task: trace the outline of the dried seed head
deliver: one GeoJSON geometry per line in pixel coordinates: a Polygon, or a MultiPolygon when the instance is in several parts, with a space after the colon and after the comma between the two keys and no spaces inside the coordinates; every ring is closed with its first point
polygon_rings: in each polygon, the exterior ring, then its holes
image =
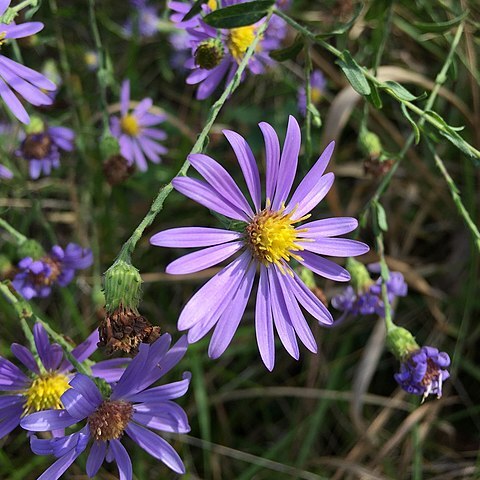
{"type": "Polygon", "coordinates": [[[39,134],[29,134],[25,139],[22,145],[22,151],[24,156],[29,159],[42,159],[49,155],[51,151],[52,143],[51,136],[47,133],[41,133],[39,134]]]}
{"type": "Polygon", "coordinates": [[[110,157],[108,159],[103,165],[103,172],[106,178],[108,183],[113,186],[121,183],[128,179],[132,175],[135,170],[134,164],[129,164],[127,160],[121,155],[117,154],[110,157]]]}
{"type": "Polygon", "coordinates": [[[104,401],[93,414],[88,417],[88,425],[93,438],[98,441],[105,441],[117,439],[121,437],[131,418],[133,413],[133,408],[132,404],[124,401],[104,401]]]}

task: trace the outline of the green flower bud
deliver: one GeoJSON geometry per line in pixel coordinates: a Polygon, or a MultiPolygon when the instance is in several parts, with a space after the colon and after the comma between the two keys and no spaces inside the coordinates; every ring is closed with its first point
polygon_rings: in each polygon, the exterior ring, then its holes
{"type": "Polygon", "coordinates": [[[372,158],[376,158],[380,157],[382,150],[382,145],[379,137],[375,133],[365,130],[360,132],[359,139],[359,143],[360,147],[364,154],[372,158]]]}
{"type": "Polygon", "coordinates": [[[141,298],[141,286],[142,280],[138,270],[130,264],[122,260],[118,260],[105,272],[104,281],[105,307],[108,314],[112,313],[121,306],[136,312],[141,298]]]}
{"type": "Polygon", "coordinates": [[[31,116],[30,118],[30,122],[29,124],[25,126],[25,130],[28,135],[43,133],[45,130],[45,123],[40,117],[36,116],[31,116]]]}
{"type": "Polygon", "coordinates": [[[19,258],[31,257],[33,260],[37,260],[44,256],[45,252],[42,246],[38,242],[34,240],[28,239],[21,243],[18,248],[17,251],[19,258]]]}
{"type": "Polygon", "coordinates": [[[101,139],[100,144],[100,150],[102,158],[106,160],[113,156],[120,154],[120,147],[117,139],[112,135],[108,132],[105,132],[101,139]]]}
{"type": "Polygon", "coordinates": [[[196,50],[194,55],[196,64],[203,69],[210,70],[214,68],[219,65],[222,60],[224,56],[224,49],[222,43],[219,39],[209,39],[211,40],[206,40],[200,43],[196,50]]]}
{"type": "Polygon", "coordinates": [[[415,340],[414,336],[406,329],[402,327],[394,326],[387,331],[386,343],[388,348],[399,361],[403,361],[412,353],[419,350],[420,347],[415,340]]]}
{"type": "Polygon", "coordinates": [[[9,272],[12,267],[12,265],[10,259],[6,256],[2,254],[0,254],[0,277],[4,275],[9,272]]]}
{"type": "Polygon", "coordinates": [[[369,273],[365,265],[355,260],[355,259],[351,257],[347,259],[346,267],[349,272],[351,276],[351,283],[353,287],[356,292],[365,292],[370,285],[374,283],[371,278],[369,273]]]}

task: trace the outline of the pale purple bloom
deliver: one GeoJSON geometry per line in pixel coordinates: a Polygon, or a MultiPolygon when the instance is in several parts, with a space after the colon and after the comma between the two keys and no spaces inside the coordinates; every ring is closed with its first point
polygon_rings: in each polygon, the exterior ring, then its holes
{"type": "Polygon", "coordinates": [[[38,179],[42,174],[47,176],[50,175],[52,170],[60,168],[61,151],[72,151],[74,147],[75,132],[67,127],[45,127],[43,131],[28,134],[22,142],[18,150],[15,152],[16,156],[23,158],[29,162],[29,174],[32,179],[38,179]]]}
{"type": "Polygon", "coordinates": [[[124,30],[127,36],[132,37],[136,32],[141,37],[148,38],[154,36],[158,31],[158,27],[159,19],[157,7],[149,6],[145,0],[131,1],[133,6],[137,9],[136,14],[133,18],[128,19],[124,26],[124,30]]]}
{"type": "MultiPolygon", "coordinates": [[[[222,29],[218,30],[206,24],[199,15],[185,22],[182,17],[191,9],[191,4],[174,1],[169,3],[169,7],[175,12],[170,17],[178,28],[184,29],[190,36],[191,57],[185,62],[185,68],[193,70],[187,78],[187,84],[198,85],[197,98],[204,99],[210,96],[225,77],[227,84],[231,81],[247,49],[254,40],[256,32],[265,19],[261,20],[253,25],[231,29],[222,29]],[[211,48],[216,60],[212,61],[210,53],[204,61],[199,53],[205,47],[211,48]]],[[[249,71],[254,74],[260,74],[264,72],[266,67],[274,62],[269,55],[271,51],[279,48],[287,30],[285,22],[277,17],[273,17],[270,22],[268,27],[259,43],[257,50],[251,58],[248,64],[249,71]]],[[[244,2],[237,0],[224,0],[221,7],[226,7],[244,2]]],[[[211,7],[203,6],[205,13],[211,11],[211,7]]]]}
{"type": "Polygon", "coordinates": [[[155,163],[159,163],[161,159],[160,155],[165,154],[168,150],[158,142],[166,139],[166,132],[154,126],[165,120],[166,116],[150,113],[149,110],[153,104],[151,98],[146,98],[139,102],[137,106],[130,112],[130,84],[129,80],[125,80],[122,85],[121,94],[121,117],[112,117],[110,126],[112,134],[119,140],[120,150],[121,155],[128,161],[129,165],[136,164],[140,171],[147,171],[147,159],[155,163]]]}
{"type": "MultiPolygon", "coordinates": [[[[311,96],[311,100],[314,105],[317,105],[320,101],[323,95],[326,85],[326,78],[320,70],[314,70],[311,75],[310,80],[311,96]]],[[[303,116],[307,115],[306,114],[306,89],[303,84],[298,91],[298,107],[303,116]]]]}
{"type": "MultiPolygon", "coordinates": [[[[56,89],[55,84],[49,80],[43,75],[8,58],[0,54],[0,96],[17,119],[24,123],[29,123],[29,116],[12,89],[22,96],[26,101],[36,106],[48,105],[52,104],[52,99],[43,91],[52,91],[56,89]]],[[[43,29],[43,23],[37,22],[28,22],[18,25],[14,22],[7,24],[0,24],[0,37],[4,40],[23,38],[37,33],[43,29]]],[[[0,1],[0,16],[4,14],[11,2],[7,0],[0,1]]]]}
{"type": "Polygon", "coordinates": [[[313,167],[290,196],[297,168],[301,141],[300,129],[296,119],[290,117],[282,153],[277,134],[267,122],[260,123],[266,146],[266,207],[261,207],[261,191],[260,176],[256,160],[247,142],[239,134],[227,130],[223,132],[233,149],[242,170],[252,202],[248,201],[227,171],[218,163],[207,155],[193,154],[187,157],[191,164],[203,177],[205,181],[179,176],[172,181],[176,190],[219,214],[234,220],[238,225],[235,231],[198,227],[176,228],[158,233],[151,238],[151,245],[180,248],[209,247],[185,256],[168,265],[166,272],[173,274],[185,274],[200,271],[213,266],[236,254],[235,259],[202,287],[185,306],[178,321],[178,330],[188,330],[189,343],[196,342],[215,327],[209,348],[209,357],[218,358],[228,346],[242,318],[252,291],[256,270],[260,269],[255,318],[257,341],[261,357],[267,368],[273,369],[275,356],[274,339],[274,325],[285,348],[296,359],[300,358],[296,336],[312,353],[317,351],[316,342],[301,310],[301,305],[321,323],[331,324],[333,320],[325,305],[306,287],[289,263],[294,260],[323,277],[337,281],[348,281],[351,277],[345,269],[320,255],[347,257],[361,255],[370,249],[362,242],[341,238],[330,238],[354,230],[359,222],[352,218],[331,218],[295,225],[309,217],[311,212],[327,194],[334,180],[334,173],[324,173],[334,148],[334,142],[330,143],[313,167]]]}
{"type": "MultiPolygon", "coordinates": [[[[366,285],[359,291],[355,291],[353,287],[349,286],[341,293],[333,297],[331,302],[333,307],[347,314],[356,315],[364,315],[375,314],[384,317],[385,313],[385,308],[382,296],[382,280],[380,276],[376,281],[366,285]]],[[[386,284],[389,303],[392,304],[395,298],[406,296],[408,291],[408,286],[400,272],[390,272],[389,279],[386,284]]],[[[372,271],[377,271],[376,265],[368,267],[372,271]]]]}
{"type": "MultiPolygon", "coordinates": [[[[22,345],[13,342],[11,349],[13,354],[28,370],[27,374],[10,361],[0,356],[0,392],[8,394],[0,395],[0,438],[4,437],[19,425],[22,415],[43,409],[62,408],[60,397],[67,388],[73,367],[65,357],[62,348],[56,343],[51,344],[44,328],[40,323],[34,324],[33,335],[37,352],[43,368],[41,371],[31,351],[22,345]]],[[[123,366],[129,361],[124,359],[112,359],[92,365],[92,374],[109,382],[117,381],[124,372],[123,366]]],[[[99,337],[97,329],[85,341],[72,350],[72,354],[79,362],[83,362],[96,350],[99,337]]]]}
{"type": "Polygon", "coordinates": [[[439,399],[442,395],[442,387],[443,383],[450,375],[447,369],[450,364],[450,356],[445,352],[441,352],[435,347],[425,346],[418,350],[412,353],[401,363],[400,372],[394,375],[395,380],[404,390],[411,394],[422,396],[425,398],[431,394],[435,394],[439,399]]]}
{"type": "Polygon", "coordinates": [[[13,174],[8,168],[3,165],[0,164],[0,179],[9,179],[13,178],[13,174]]]}
{"type": "Polygon", "coordinates": [[[70,242],[64,250],[58,244],[52,248],[49,254],[39,259],[35,259],[28,257],[21,259],[17,266],[18,272],[13,279],[12,284],[19,294],[28,300],[35,297],[39,297],[43,298],[50,295],[53,285],[57,284],[63,287],[69,284],[72,280],[77,270],[88,268],[93,262],[92,251],[87,248],[83,248],[78,245],[70,242]]]}
{"type": "Polygon", "coordinates": [[[187,416],[183,409],[171,400],[184,396],[189,386],[190,372],[184,372],[182,380],[152,388],[148,388],[174,367],[186,353],[187,339],[183,337],[169,350],[171,339],[167,333],[151,345],[141,344],[139,352],[113,387],[110,395],[106,399],[91,379],[79,374],[70,383],[71,388],[60,397],[66,410],[53,410],[34,413],[24,418],[21,424],[23,428],[33,431],[44,431],[61,429],[86,421],[85,425],[79,432],[60,438],[45,440],[32,436],[31,443],[32,450],[39,455],[53,454],[58,459],[37,480],[56,480],[62,475],[91,442],[85,473],[91,478],[96,475],[104,460],[117,462],[121,480],[131,480],[133,475],[131,460],[121,440],[124,433],[148,453],[178,473],[185,473],[184,465],[177,453],[165,440],[150,429],[177,433],[186,433],[190,431],[187,416]]]}

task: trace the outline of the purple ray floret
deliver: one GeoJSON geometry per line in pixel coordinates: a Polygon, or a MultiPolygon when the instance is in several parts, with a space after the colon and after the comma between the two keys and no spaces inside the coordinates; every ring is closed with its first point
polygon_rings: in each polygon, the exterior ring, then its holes
{"type": "MultiPolygon", "coordinates": [[[[25,109],[17,97],[14,91],[34,106],[49,105],[54,101],[44,91],[54,91],[56,88],[55,84],[49,80],[43,75],[8,58],[0,54],[0,96],[16,118],[22,122],[28,124],[29,122],[29,116],[25,109]]],[[[27,37],[37,33],[43,29],[43,23],[37,22],[28,22],[21,24],[17,24],[13,22],[9,24],[0,24],[0,36],[3,41],[27,37]]],[[[11,2],[4,1],[0,6],[0,16],[4,14],[11,2]]]]}
{"type": "Polygon", "coordinates": [[[188,342],[196,342],[214,328],[209,350],[210,358],[218,358],[229,345],[242,318],[252,291],[258,266],[260,271],[256,300],[255,322],[258,347],[263,361],[269,370],[273,370],[275,358],[274,327],[285,349],[296,359],[300,358],[297,337],[312,353],[317,351],[316,342],[303,314],[302,307],[322,323],[329,325],[334,321],[324,305],[304,284],[292,267],[291,262],[297,262],[321,276],[336,281],[349,281],[350,275],[344,268],[322,256],[346,257],[360,255],[368,251],[369,247],[363,243],[334,236],[350,232],[358,226],[354,218],[330,218],[302,223],[327,194],[333,182],[334,173],[324,173],[335,146],[331,142],[305,177],[291,195],[297,167],[301,141],[300,129],[296,119],[290,117],[283,149],[273,128],[263,121],[260,125],[266,148],[266,198],[263,208],[260,175],[254,155],[245,139],[233,131],[223,131],[235,153],[244,177],[251,201],[247,199],[228,172],[215,160],[204,154],[191,154],[188,159],[204,180],[182,177],[175,178],[173,184],[175,189],[206,207],[241,224],[236,231],[199,227],[176,228],[157,233],[150,239],[151,245],[182,248],[205,247],[201,250],[188,254],[168,265],[166,271],[173,274],[193,273],[213,266],[235,255],[235,259],[211,279],[194,295],[181,312],[178,324],[179,330],[188,330],[188,342]]]}
{"type": "Polygon", "coordinates": [[[35,432],[60,429],[79,423],[86,422],[85,426],[76,433],[59,438],[46,440],[32,436],[31,443],[32,450],[39,455],[53,454],[57,459],[38,480],[57,480],[90,444],[85,473],[90,477],[94,477],[104,461],[116,460],[121,480],[131,480],[133,475],[130,457],[120,439],[125,434],[151,455],[177,473],[185,473],[183,462],[173,448],[161,437],[151,430],[179,433],[186,433],[190,431],[186,412],[172,400],[184,396],[189,386],[190,374],[185,372],[181,381],[148,388],[176,365],[184,357],[188,342],[184,336],[170,349],[171,337],[167,333],[151,345],[141,344],[139,352],[113,387],[110,395],[106,398],[91,379],[79,373],[70,383],[71,388],[61,395],[65,410],[54,410],[39,412],[29,415],[22,420],[21,427],[35,432]]]}

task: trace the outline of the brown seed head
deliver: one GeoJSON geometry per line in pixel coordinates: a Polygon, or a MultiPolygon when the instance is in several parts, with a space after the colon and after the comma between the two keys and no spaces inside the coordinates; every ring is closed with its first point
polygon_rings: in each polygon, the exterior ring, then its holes
{"type": "Polygon", "coordinates": [[[132,174],[135,170],[135,165],[129,165],[127,160],[121,155],[117,154],[112,156],[108,158],[103,165],[103,172],[106,178],[108,183],[113,186],[121,183],[128,179],[132,174]]]}
{"type": "Polygon", "coordinates": [[[23,153],[26,158],[43,159],[49,154],[51,150],[52,142],[51,137],[47,134],[29,134],[25,139],[22,148],[23,153]]]}
{"type": "Polygon", "coordinates": [[[121,437],[131,418],[133,413],[133,408],[132,404],[124,401],[104,401],[93,414],[88,417],[88,424],[92,437],[98,441],[105,441],[117,439],[121,437]]]}

